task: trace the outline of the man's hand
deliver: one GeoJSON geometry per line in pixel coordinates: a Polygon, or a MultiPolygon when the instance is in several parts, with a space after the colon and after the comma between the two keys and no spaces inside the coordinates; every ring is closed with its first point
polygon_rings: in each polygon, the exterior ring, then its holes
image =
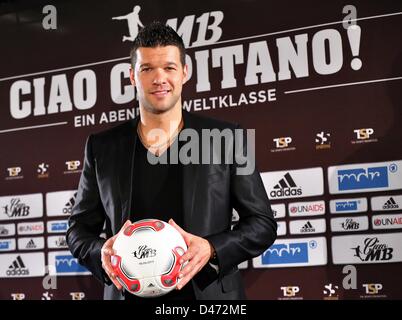
{"type": "Polygon", "coordinates": [[[208,262],[214,253],[212,245],[205,239],[189,233],[185,231],[172,220],[174,219],[170,219],[169,224],[173,226],[177,230],[178,230],[184,239],[187,245],[188,249],[183,255],[180,260],[181,265],[182,264],[188,261],[187,265],[183,269],[179,275],[180,281],[176,288],[179,290],[191,280],[208,262]]]}
{"type": "Polygon", "coordinates": [[[118,234],[128,226],[132,223],[128,219],[120,230],[119,233],[108,239],[104,244],[101,249],[101,256],[102,266],[106,273],[118,290],[121,290],[122,288],[121,284],[117,281],[116,276],[116,275],[113,270],[111,263],[111,258],[115,253],[113,249],[113,245],[118,234]]]}

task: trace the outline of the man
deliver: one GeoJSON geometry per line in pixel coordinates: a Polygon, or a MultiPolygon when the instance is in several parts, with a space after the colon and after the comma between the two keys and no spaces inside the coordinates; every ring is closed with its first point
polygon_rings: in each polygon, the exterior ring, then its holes
{"type": "MultiPolygon", "coordinates": [[[[131,63],[130,78],[137,91],[140,111],[140,117],[104,132],[89,136],[86,145],[84,165],[67,236],[68,245],[73,255],[101,281],[109,286],[105,287],[105,299],[133,299],[133,295],[125,294],[115,277],[110,262],[113,251],[112,246],[118,232],[132,221],[148,218],[157,218],[169,222],[182,234],[188,246],[188,250],[182,257],[182,262],[187,264],[181,272],[178,289],[168,294],[165,299],[245,299],[245,293],[237,264],[263,253],[275,240],[277,228],[261,178],[254,168],[250,174],[239,174],[237,162],[215,164],[181,163],[151,164],[149,159],[160,159],[183,146],[185,130],[191,130],[200,136],[203,129],[235,131],[239,126],[183,112],[181,97],[182,87],[186,80],[188,70],[185,61],[185,50],[182,40],[173,29],[160,23],[153,23],[139,32],[131,52],[131,63]],[[231,221],[233,207],[239,213],[239,223],[231,230],[231,221]],[[98,237],[105,225],[108,240],[98,237]]],[[[211,146],[212,154],[217,149],[211,146]]]]}

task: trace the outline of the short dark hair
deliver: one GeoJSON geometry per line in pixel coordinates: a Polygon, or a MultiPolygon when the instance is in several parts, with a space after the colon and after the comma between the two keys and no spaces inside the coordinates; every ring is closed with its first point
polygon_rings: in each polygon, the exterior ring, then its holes
{"type": "Polygon", "coordinates": [[[136,50],[141,47],[147,47],[152,48],[160,46],[170,46],[170,45],[178,47],[180,54],[180,60],[183,66],[185,65],[185,47],[182,39],[176,32],[173,28],[158,21],[155,21],[141,29],[138,34],[133,43],[130,53],[130,59],[132,67],[134,68],[136,61],[136,50]]]}

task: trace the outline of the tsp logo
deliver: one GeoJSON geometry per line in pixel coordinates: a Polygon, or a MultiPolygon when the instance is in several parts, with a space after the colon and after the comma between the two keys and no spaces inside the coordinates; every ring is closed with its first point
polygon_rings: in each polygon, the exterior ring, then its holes
{"type": "Polygon", "coordinates": [[[10,167],[12,168],[7,168],[9,175],[9,177],[14,177],[18,176],[21,172],[22,171],[21,167],[10,167]]]}
{"type": "Polygon", "coordinates": [[[353,131],[357,134],[356,135],[357,139],[362,140],[369,139],[370,136],[374,133],[374,129],[370,128],[365,128],[361,129],[357,129],[353,131]]]}
{"type": "Polygon", "coordinates": [[[77,161],[66,161],[65,163],[67,166],[68,171],[70,171],[77,170],[80,165],[80,161],[76,160],[77,161]]]}
{"type": "Polygon", "coordinates": [[[366,294],[374,295],[379,293],[380,289],[381,291],[383,287],[383,285],[379,283],[373,283],[369,284],[363,284],[363,286],[365,289],[366,294]]]}
{"type": "Polygon", "coordinates": [[[74,300],[83,300],[85,297],[85,293],[83,292],[71,292],[70,295],[71,295],[71,299],[74,300]]]}
{"type": "Polygon", "coordinates": [[[297,286],[285,286],[280,288],[283,292],[283,296],[288,297],[292,297],[296,296],[296,295],[300,290],[301,289],[297,286]]]}
{"type": "Polygon", "coordinates": [[[275,142],[276,148],[284,148],[288,147],[288,145],[292,142],[292,138],[290,137],[279,137],[281,138],[276,138],[272,140],[275,142]]]}
{"type": "Polygon", "coordinates": [[[12,293],[11,296],[13,300],[24,300],[25,298],[25,294],[23,293],[12,293]]]}

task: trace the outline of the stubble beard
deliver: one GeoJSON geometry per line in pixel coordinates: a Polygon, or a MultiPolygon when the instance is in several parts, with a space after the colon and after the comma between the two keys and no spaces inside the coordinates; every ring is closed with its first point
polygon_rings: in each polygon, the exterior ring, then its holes
{"type": "Polygon", "coordinates": [[[147,112],[158,115],[168,112],[173,109],[176,105],[180,98],[180,96],[176,96],[178,97],[174,97],[172,101],[165,107],[159,108],[154,106],[151,102],[144,98],[140,97],[139,96],[139,101],[141,105],[147,112]]]}

